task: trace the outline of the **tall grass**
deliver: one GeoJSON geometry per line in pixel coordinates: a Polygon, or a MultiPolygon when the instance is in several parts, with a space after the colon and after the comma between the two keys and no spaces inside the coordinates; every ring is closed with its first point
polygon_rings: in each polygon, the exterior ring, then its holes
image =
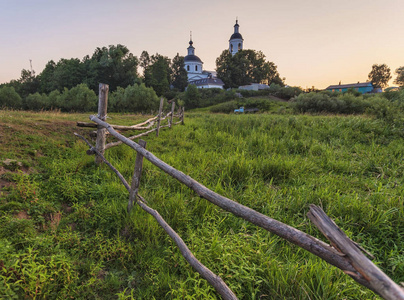
{"type": "MultiPolygon", "coordinates": [[[[147,148],[160,158],[216,192],[324,240],[306,216],[310,203],[320,205],[350,237],[376,256],[376,263],[397,282],[404,282],[404,247],[403,170],[403,127],[360,116],[353,117],[266,115],[212,115],[199,113],[186,115],[185,125],[161,132],[159,138],[147,136],[147,148]]],[[[85,144],[68,137],[70,143],[38,159],[36,173],[31,175],[13,174],[16,188],[10,188],[9,194],[0,198],[0,244],[0,260],[5,268],[0,273],[0,295],[19,297],[55,298],[61,296],[85,299],[117,298],[126,299],[218,299],[217,293],[183,259],[175,245],[153,219],[137,207],[129,216],[126,212],[127,192],[107,166],[95,167],[92,157],[85,155],[85,144]],[[29,219],[21,221],[15,217],[20,210],[28,211],[29,219]],[[51,220],[57,213],[61,214],[60,224],[52,229],[51,220]],[[18,235],[15,228],[23,228],[18,235]]],[[[342,272],[307,252],[212,205],[145,160],[140,189],[140,193],[182,237],[199,260],[223,278],[240,299],[377,299],[373,293],[360,286],[342,272]]],[[[123,145],[107,151],[107,157],[128,179],[132,176],[135,158],[134,151],[123,145]]],[[[116,115],[113,123],[120,123],[116,115]]]]}

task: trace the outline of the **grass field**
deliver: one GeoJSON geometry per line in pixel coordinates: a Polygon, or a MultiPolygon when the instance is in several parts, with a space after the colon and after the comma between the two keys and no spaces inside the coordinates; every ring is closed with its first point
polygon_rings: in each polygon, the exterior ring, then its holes
{"type": "MultiPolygon", "coordinates": [[[[55,299],[59,298],[94,299],[219,299],[214,289],[192,269],[153,218],[137,207],[128,216],[126,209],[128,194],[119,180],[106,166],[96,167],[92,156],[86,156],[87,145],[73,137],[73,131],[88,134],[88,130],[75,128],[75,121],[88,121],[88,114],[39,113],[0,111],[0,175],[0,299],[55,299]],[[5,159],[16,159],[13,163],[4,164],[5,159]]],[[[176,126],[171,130],[162,130],[158,139],[153,135],[146,137],[148,150],[169,164],[219,193],[269,216],[324,240],[322,236],[306,216],[310,204],[318,205],[355,241],[374,254],[376,264],[396,282],[404,282],[404,175],[404,126],[360,116],[258,115],[227,115],[201,113],[186,113],[185,126],[176,126]]],[[[145,160],[140,193],[181,236],[199,260],[224,280],[240,299],[379,299],[372,292],[360,286],[344,273],[311,254],[214,206],[145,160]]],[[[107,151],[106,156],[129,181],[132,175],[135,158],[134,151],[123,145],[107,151]]],[[[108,121],[113,124],[131,125],[148,117],[137,115],[112,115],[108,121]]]]}

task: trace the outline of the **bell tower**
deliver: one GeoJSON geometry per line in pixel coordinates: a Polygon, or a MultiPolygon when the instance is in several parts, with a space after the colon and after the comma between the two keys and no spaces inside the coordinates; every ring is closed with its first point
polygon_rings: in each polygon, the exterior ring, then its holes
{"type": "Polygon", "coordinates": [[[229,52],[234,56],[238,51],[243,49],[243,38],[241,34],[239,32],[239,27],[238,20],[236,17],[236,23],[234,26],[234,32],[231,36],[229,42],[229,52]]]}

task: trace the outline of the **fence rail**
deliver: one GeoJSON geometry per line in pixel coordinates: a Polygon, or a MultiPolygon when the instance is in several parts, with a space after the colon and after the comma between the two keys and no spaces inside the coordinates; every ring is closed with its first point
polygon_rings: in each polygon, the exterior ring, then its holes
{"type": "Polygon", "coordinates": [[[250,208],[225,197],[207,188],[189,176],[174,168],[158,158],[153,154],[145,149],[146,144],[142,142],[137,143],[117,132],[114,127],[95,115],[89,118],[98,125],[98,130],[105,129],[121,143],[126,144],[137,152],[134,175],[130,186],[122,175],[106,159],[100,149],[94,147],[83,137],[77,134],[76,135],[84,140],[90,147],[90,152],[95,154],[99,159],[107,164],[118,176],[129,192],[128,211],[137,203],[141,208],[152,215],[176,243],[184,257],[198,273],[209,282],[224,299],[238,299],[220,277],[214,274],[199,262],[192,254],[180,238],[156,211],[146,205],[145,201],[138,193],[140,184],[141,166],[143,158],[148,160],[163,171],[195,191],[198,195],[225,210],[271,232],[292,243],[308,251],[340,269],[360,284],[370,289],[386,299],[404,299],[404,290],[386,275],[363,254],[358,244],[350,240],[324,212],[320,207],[311,205],[308,217],[325,236],[330,241],[331,245],[290,226],[258,212],[250,208]]]}

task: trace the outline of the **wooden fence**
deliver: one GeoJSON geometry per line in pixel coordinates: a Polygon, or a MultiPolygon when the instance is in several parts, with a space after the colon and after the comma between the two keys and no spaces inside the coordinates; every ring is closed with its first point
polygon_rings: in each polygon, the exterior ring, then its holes
{"type": "MultiPolygon", "coordinates": [[[[131,140],[146,136],[155,131],[158,137],[159,133],[162,128],[172,128],[173,125],[184,124],[184,114],[185,112],[183,107],[179,107],[177,114],[175,114],[175,102],[171,101],[171,111],[165,115],[163,113],[164,98],[160,98],[160,105],[158,115],[147,120],[141,123],[130,126],[114,125],[109,125],[118,131],[139,131],[148,130],[136,135],[127,138],[131,140]],[[174,117],[181,119],[173,124],[173,122],[174,117]],[[163,119],[168,121],[166,125],[162,125],[163,119]]],[[[77,122],[77,126],[82,127],[97,128],[97,131],[91,133],[90,135],[96,138],[96,144],[95,148],[103,155],[107,149],[122,144],[122,141],[112,142],[105,145],[107,132],[105,128],[94,123],[84,122],[77,122]]],[[[107,117],[108,94],[109,86],[105,84],[99,84],[98,118],[103,121],[105,121],[107,117]]],[[[102,163],[102,160],[98,154],[95,159],[97,164],[102,163]]],[[[87,154],[95,154],[94,150],[89,150],[87,154]]]]}
{"type": "Polygon", "coordinates": [[[129,192],[128,211],[136,204],[148,213],[152,215],[174,241],[184,257],[199,274],[209,282],[224,299],[238,299],[235,295],[221,278],[212,272],[197,260],[180,237],[164,220],[159,213],[148,206],[144,198],[139,195],[139,191],[143,157],[166,173],[196,192],[201,197],[229,212],[271,232],[319,257],[334,266],[340,269],[360,284],[370,289],[386,299],[404,299],[404,290],[379,269],[363,252],[371,256],[356,243],[349,239],[346,235],[324,212],[319,206],[311,205],[307,216],[324,235],[330,241],[330,245],[288,225],[273,219],[210,190],[189,176],[174,168],[158,158],[146,149],[146,142],[141,140],[137,143],[115,131],[116,126],[108,124],[100,116],[105,116],[99,111],[99,116],[89,116],[99,130],[106,130],[120,142],[134,149],[137,153],[134,174],[130,185],[122,175],[103,155],[102,148],[95,147],[82,136],[75,134],[86,142],[90,148],[90,153],[96,154],[97,159],[105,163],[115,172],[129,192]]]}

